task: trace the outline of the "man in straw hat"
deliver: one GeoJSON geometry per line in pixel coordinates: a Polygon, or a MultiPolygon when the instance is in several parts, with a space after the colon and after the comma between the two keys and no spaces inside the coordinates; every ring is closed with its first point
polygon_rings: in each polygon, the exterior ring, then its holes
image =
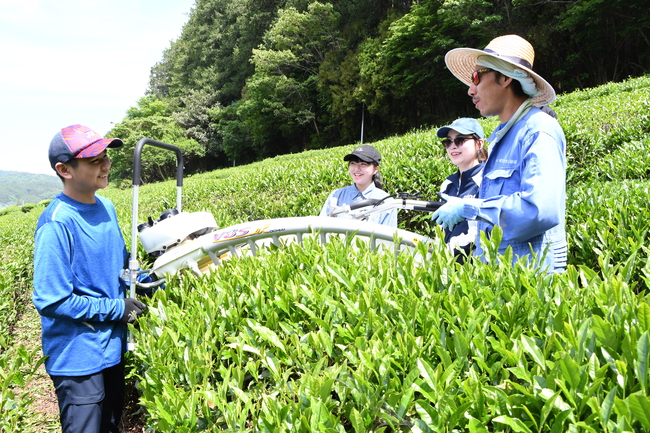
{"type": "Polygon", "coordinates": [[[565,152],[566,141],[562,129],[556,120],[535,107],[547,105],[555,99],[555,92],[549,83],[533,71],[534,51],[530,43],[515,34],[494,38],[485,49],[457,48],[448,52],[445,58],[447,66],[458,79],[469,86],[468,92],[474,104],[483,116],[499,116],[500,124],[490,136],[490,155],[485,165],[478,198],[474,199],[448,198],[446,203],[432,217],[445,228],[452,227],[464,219],[478,220],[479,232],[476,242],[475,255],[482,256],[483,250],[480,241],[480,231],[488,234],[496,224],[504,231],[499,253],[511,246],[515,259],[533,259],[549,272],[562,272],[566,265],[567,246],[565,228],[565,183],[566,175],[565,152]]]}

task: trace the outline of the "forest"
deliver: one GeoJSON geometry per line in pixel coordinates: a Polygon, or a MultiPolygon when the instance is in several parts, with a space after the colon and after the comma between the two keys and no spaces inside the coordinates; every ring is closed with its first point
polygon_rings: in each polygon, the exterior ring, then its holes
{"type": "MultiPolygon", "coordinates": [[[[282,154],[376,140],[444,123],[459,116],[478,117],[465,88],[446,68],[443,55],[455,47],[484,48],[493,37],[515,33],[529,40],[536,50],[533,69],[549,81],[559,95],[647,74],[650,67],[650,17],[647,0],[590,0],[568,1],[528,0],[334,0],[321,2],[308,0],[196,0],[180,36],[162,54],[162,59],[151,68],[149,89],[107,135],[122,138],[127,145],[113,153],[112,184],[124,188],[131,186],[133,148],[143,136],[181,147],[187,175],[247,163],[282,154]]],[[[142,182],[155,182],[165,179],[175,163],[171,156],[153,149],[145,151],[142,182]]]]}

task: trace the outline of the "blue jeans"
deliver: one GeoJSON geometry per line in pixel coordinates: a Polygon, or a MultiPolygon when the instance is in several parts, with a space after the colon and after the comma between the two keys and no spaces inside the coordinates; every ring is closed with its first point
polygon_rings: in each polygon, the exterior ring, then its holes
{"type": "Polygon", "coordinates": [[[119,433],[118,426],[120,422],[124,400],[125,383],[124,370],[124,364],[120,363],[94,374],[86,376],[51,376],[53,381],[58,399],[59,410],[62,433],[119,433]]]}

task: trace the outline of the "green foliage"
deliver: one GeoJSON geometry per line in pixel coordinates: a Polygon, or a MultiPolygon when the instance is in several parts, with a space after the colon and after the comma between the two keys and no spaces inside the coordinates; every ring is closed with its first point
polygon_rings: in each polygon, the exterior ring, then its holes
{"type": "Polygon", "coordinates": [[[372,141],[447,122],[459,117],[477,115],[463,84],[450,74],[444,63],[445,53],[456,47],[482,48],[494,37],[505,34],[520,34],[535,46],[535,69],[561,93],[644,75],[650,67],[647,33],[650,26],[645,0],[557,2],[525,0],[498,2],[482,0],[439,1],[435,0],[406,1],[368,0],[318,2],[307,0],[198,0],[182,33],[152,69],[150,93],[173,107],[174,117],[188,136],[198,141],[210,158],[203,164],[188,165],[189,172],[250,162],[279,154],[355,143],[363,126],[365,138],[372,141]]]}
{"type": "Polygon", "coordinates": [[[35,203],[26,203],[21,207],[21,211],[25,213],[29,212],[37,206],[35,203]]]}
{"type": "Polygon", "coordinates": [[[444,63],[444,56],[449,50],[458,46],[479,46],[491,38],[486,25],[492,18],[489,3],[481,1],[451,2],[424,1],[414,3],[408,13],[398,18],[390,17],[386,20],[387,30],[380,38],[365,40],[359,58],[360,78],[361,82],[359,92],[368,106],[369,111],[382,119],[385,124],[390,125],[386,132],[400,132],[416,126],[431,125],[451,119],[454,111],[464,108],[462,97],[466,89],[447,69],[444,63]]]}
{"type": "Polygon", "coordinates": [[[229,165],[219,161],[225,150],[231,161],[243,161],[242,155],[248,155],[248,139],[240,139],[231,131],[238,129],[242,123],[239,119],[226,131],[229,125],[222,125],[218,133],[214,127],[219,121],[212,112],[218,112],[224,107],[229,107],[241,98],[246,79],[254,73],[254,67],[251,62],[252,50],[262,42],[262,37],[275,17],[278,8],[284,7],[286,1],[280,0],[267,1],[249,0],[197,0],[180,37],[163,54],[163,59],[152,68],[149,93],[158,99],[167,100],[174,108],[174,117],[190,137],[200,142],[210,157],[209,168],[204,164],[189,168],[196,171],[204,171],[215,166],[229,165]],[[232,151],[233,142],[237,143],[232,151]]]}
{"type": "Polygon", "coordinates": [[[7,171],[0,171],[0,209],[15,205],[20,206],[26,203],[35,203],[45,199],[51,199],[62,190],[62,183],[58,177],[50,175],[19,172],[7,171]]]}
{"type": "Polygon", "coordinates": [[[159,291],[150,302],[149,316],[140,321],[136,334],[142,404],[147,408],[148,424],[157,431],[207,431],[219,429],[246,431],[391,431],[407,428],[428,431],[526,431],[535,432],[572,431],[581,427],[594,431],[639,429],[645,427],[644,409],[647,399],[648,324],[650,309],[645,299],[636,297],[615,271],[600,278],[587,268],[569,268],[567,273],[552,278],[521,266],[500,263],[457,266],[443,247],[419,264],[411,255],[376,254],[352,240],[321,246],[309,243],[303,248],[295,244],[254,258],[233,259],[205,278],[174,277],[169,284],[176,290],[159,291]]]}
{"type": "Polygon", "coordinates": [[[278,11],[278,18],[265,34],[263,45],[253,51],[252,61],[255,66],[255,74],[247,80],[245,98],[242,103],[246,105],[246,119],[251,119],[248,125],[253,132],[253,139],[258,142],[263,142],[269,137],[282,136],[285,142],[275,145],[273,153],[264,152],[262,156],[309,148],[312,141],[316,142],[321,148],[320,137],[327,98],[318,95],[318,72],[327,52],[338,45],[337,24],[340,18],[331,4],[311,3],[304,14],[293,8],[282,9],[278,11]]]}
{"type": "Polygon", "coordinates": [[[594,83],[603,84],[609,81],[618,81],[631,76],[639,76],[640,65],[648,61],[648,42],[644,34],[650,26],[650,20],[644,12],[647,8],[647,3],[642,0],[622,1],[591,0],[572,3],[564,10],[557,21],[558,30],[573,35],[567,41],[572,55],[564,59],[564,69],[574,73],[569,76],[579,86],[584,87],[594,83]],[[625,55],[619,55],[627,50],[638,51],[638,58],[634,61],[625,55]],[[612,59],[604,63],[601,59],[612,59]],[[584,55],[587,53],[595,53],[592,55],[584,55]]]}
{"type": "Polygon", "coordinates": [[[25,389],[26,385],[30,383],[39,367],[45,359],[39,356],[40,348],[36,347],[30,350],[26,349],[22,344],[16,347],[11,347],[7,350],[4,344],[0,344],[0,387],[0,432],[13,432],[24,431],[30,420],[31,408],[34,398],[25,389]]]}
{"type": "MultiPolygon", "coordinates": [[[[24,213],[19,208],[14,212],[4,215],[0,220],[0,323],[11,324],[23,311],[31,293],[31,284],[33,272],[33,235],[40,212],[35,211],[24,213]]],[[[0,331],[0,344],[8,338],[11,332],[11,327],[5,325],[0,331]]]]}
{"type": "Polygon", "coordinates": [[[21,211],[21,207],[19,206],[9,206],[0,210],[0,216],[2,216],[16,212],[20,212],[21,211]]]}
{"type": "MultiPolygon", "coordinates": [[[[488,265],[470,261],[461,267],[445,249],[436,248],[427,258],[372,252],[354,237],[322,246],[308,241],[304,247],[294,244],[269,249],[258,256],[231,259],[200,279],[184,273],[174,277],[147,302],[150,311],[137,323],[137,348],[129,364],[137,379],[149,431],[229,431],[458,431],[483,432],[648,431],[650,307],[647,292],[650,275],[647,169],[641,161],[650,153],[645,105],[649,84],[646,77],[561,96],[554,106],[567,133],[570,182],[567,189],[567,225],[570,265],[565,274],[549,276],[497,256],[498,229],[487,246],[488,265]],[[585,106],[592,110],[591,118],[584,115],[585,106]]],[[[353,146],[278,156],[253,164],[185,177],[183,189],[183,210],[212,212],[221,227],[250,220],[317,214],[330,190],[351,183],[342,158],[353,146]]],[[[0,217],[0,322],[10,324],[0,329],[0,368],[5,386],[0,424],[19,432],[29,410],[29,396],[21,397],[18,371],[29,371],[38,358],[22,356],[11,327],[30,298],[32,275],[33,234],[40,206],[28,213],[14,212],[0,217]]],[[[441,182],[453,170],[432,127],[372,143],[383,154],[381,170],[389,192],[419,192],[426,198],[434,198],[441,182]]],[[[139,222],[175,206],[176,183],[167,181],[143,185],[139,190],[139,222]]],[[[130,240],[132,191],[109,188],[100,192],[115,203],[123,233],[130,240]]],[[[400,213],[400,226],[437,239],[441,234],[424,213],[400,213]]],[[[496,125],[495,119],[479,120],[488,135],[496,125]]],[[[138,257],[146,265],[144,251],[139,248],[138,257]]]]}
{"type": "Polygon", "coordinates": [[[569,209],[567,221],[570,249],[569,262],[604,271],[619,270],[624,277],[625,283],[640,292],[646,292],[650,285],[650,263],[649,259],[650,223],[647,216],[650,211],[650,204],[648,200],[650,184],[646,181],[618,181],[614,182],[595,182],[578,186],[569,190],[567,205],[569,209]],[[593,209],[599,209],[596,214],[593,209]]]}
{"type": "MultiPolygon", "coordinates": [[[[173,119],[171,109],[168,104],[151,96],[141,98],[138,102],[138,107],[129,109],[127,113],[127,118],[113,127],[105,136],[121,138],[124,143],[122,147],[109,150],[112,163],[111,180],[118,185],[124,180],[132,177],[133,152],[138,141],[143,138],[148,138],[177,146],[182,151],[187,164],[191,165],[205,155],[205,149],[194,140],[186,137],[182,129],[173,119]]],[[[142,154],[144,163],[141,169],[142,182],[162,181],[169,177],[166,173],[175,173],[176,159],[174,154],[160,149],[145,146],[142,154]]]]}
{"type": "Polygon", "coordinates": [[[648,160],[647,139],[650,129],[650,76],[632,79],[562,96],[552,105],[557,111],[567,139],[568,178],[570,184],[594,180],[645,179],[648,165],[643,162],[648,160]],[[636,164],[629,164],[631,154],[637,160],[636,164]]]}
{"type": "Polygon", "coordinates": [[[16,212],[4,215],[0,220],[0,321],[3,325],[0,329],[0,431],[4,432],[25,431],[24,426],[28,423],[33,398],[26,392],[26,385],[31,381],[36,370],[42,361],[37,354],[41,352],[39,347],[28,350],[21,344],[14,344],[14,325],[25,309],[31,293],[32,269],[33,233],[37,212],[21,213],[19,207],[16,212]]]}
{"type": "Polygon", "coordinates": [[[33,398],[28,391],[28,385],[34,377],[43,360],[40,347],[27,348],[21,343],[15,343],[14,326],[23,313],[30,300],[33,269],[33,235],[39,213],[34,210],[27,213],[20,212],[20,207],[16,211],[5,215],[0,220],[0,321],[3,325],[0,329],[0,431],[5,432],[27,431],[26,427],[29,423],[34,409],[33,398]]]}

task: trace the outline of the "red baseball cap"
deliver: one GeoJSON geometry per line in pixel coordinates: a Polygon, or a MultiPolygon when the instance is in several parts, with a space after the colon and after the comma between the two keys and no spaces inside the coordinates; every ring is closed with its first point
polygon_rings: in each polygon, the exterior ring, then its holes
{"type": "Polygon", "coordinates": [[[108,147],[113,148],[117,148],[123,146],[123,141],[117,138],[105,139],[93,130],[83,125],[75,124],[61,129],[53,138],[49,147],[49,157],[52,169],[55,169],[56,164],[60,162],[65,163],[74,158],[87,158],[99,155],[108,147]]]}

